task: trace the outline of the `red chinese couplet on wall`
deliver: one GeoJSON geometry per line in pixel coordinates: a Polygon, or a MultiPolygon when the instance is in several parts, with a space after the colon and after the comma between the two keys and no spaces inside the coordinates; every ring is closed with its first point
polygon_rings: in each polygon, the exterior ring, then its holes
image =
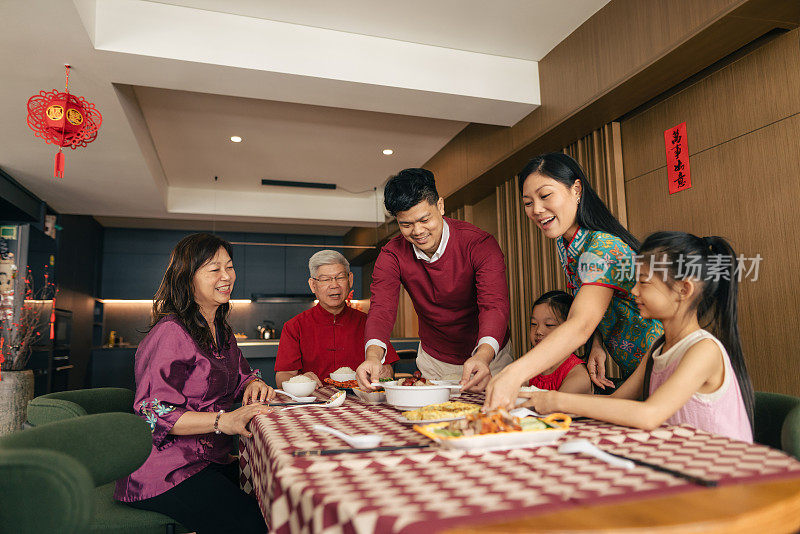
{"type": "Polygon", "coordinates": [[[691,188],[691,184],[687,137],[686,130],[686,123],[684,122],[676,126],[665,131],[664,136],[666,152],[669,193],[672,194],[682,190],[691,188]]]}

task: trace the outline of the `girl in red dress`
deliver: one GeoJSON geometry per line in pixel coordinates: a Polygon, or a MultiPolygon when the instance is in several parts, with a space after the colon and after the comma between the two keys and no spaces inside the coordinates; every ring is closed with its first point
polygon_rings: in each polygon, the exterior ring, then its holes
{"type": "MultiPolygon", "coordinates": [[[[590,378],[585,363],[574,354],[571,355],[530,380],[528,385],[543,389],[574,393],[592,394],[592,390],[590,378]]],[[[566,320],[574,297],[563,291],[550,291],[539,297],[532,305],[529,335],[531,343],[535,346],[551,331],[566,320]]]]}

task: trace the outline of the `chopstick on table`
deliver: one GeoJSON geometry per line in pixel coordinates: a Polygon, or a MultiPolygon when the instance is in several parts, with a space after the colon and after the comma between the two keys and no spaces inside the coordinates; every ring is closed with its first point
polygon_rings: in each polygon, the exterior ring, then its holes
{"type": "Polygon", "coordinates": [[[390,451],[406,449],[417,449],[428,448],[432,446],[432,444],[421,444],[417,445],[383,446],[368,448],[356,448],[334,449],[318,449],[296,450],[292,452],[292,456],[297,456],[328,455],[344,453],[356,453],[382,451],[390,451]]]}
{"type": "Polygon", "coordinates": [[[268,402],[264,404],[271,406],[284,406],[305,405],[324,404],[327,402],[322,400],[307,402],[268,402]]]}
{"type": "Polygon", "coordinates": [[[706,487],[716,487],[719,483],[715,480],[710,480],[667,468],[662,466],[627,456],[603,450],[605,453],[615,457],[631,461],[635,464],[661,472],[669,474],[676,477],[684,479],[698,485],[706,487]]]}

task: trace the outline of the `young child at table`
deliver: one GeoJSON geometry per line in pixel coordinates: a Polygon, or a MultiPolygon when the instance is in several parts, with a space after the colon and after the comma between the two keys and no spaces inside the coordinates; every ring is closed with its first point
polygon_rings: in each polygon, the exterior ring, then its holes
{"type": "Polygon", "coordinates": [[[754,395],[740,344],[737,319],[737,257],[729,243],[721,237],[700,237],[680,232],[659,232],[647,237],[641,248],[642,261],[637,274],[637,282],[632,292],[643,317],[661,320],[665,334],[657,341],[632,375],[610,397],[597,397],[549,391],[519,394],[532,398],[526,404],[541,413],[566,412],[587,416],[617,424],[651,430],[666,422],[671,425],[686,424],[711,433],[751,443],[754,395]],[[706,325],[715,335],[699,326],[703,320],[710,320],[706,325]]]}
{"type": "MultiPolygon", "coordinates": [[[[557,390],[562,392],[588,394],[592,392],[591,381],[585,363],[573,353],[564,360],[555,364],[544,372],[530,379],[528,385],[547,390],[557,390]]],[[[554,329],[566,320],[574,297],[563,291],[550,291],[540,296],[534,303],[531,310],[529,336],[531,344],[535,346],[554,329]]]]}

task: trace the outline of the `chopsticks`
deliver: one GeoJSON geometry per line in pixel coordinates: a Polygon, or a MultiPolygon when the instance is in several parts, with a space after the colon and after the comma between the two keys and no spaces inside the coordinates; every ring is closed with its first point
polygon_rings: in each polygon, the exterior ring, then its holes
{"type": "Polygon", "coordinates": [[[661,472],[669,474],[676,477],[684,479],[698,485],[706,487],[716,487],[719,483],[715,480],[705,479],[658,465],[627,456],[602,450],[607,454],[630,461],[635,464],[661,472]]]}
{"type": "Polygon", "coordinates": [[[305,456],[328,455],[344,453],[358,453],[382,451],[391,451],[405,449],[417,449],[428,448],[432,446],[432,444],[420,444],[416,445],[383,446],[368,448],[356,448],[334,449],[320,449],[296,450],[292,452],[292,456],[305,456]]]}
{"type": "Polygon", "coordinates": [[[269,402],[265,405],[272,406],[284,406],[305,405],[324,404],[327,402],[322,400],[307,402],[269,402]]]}

